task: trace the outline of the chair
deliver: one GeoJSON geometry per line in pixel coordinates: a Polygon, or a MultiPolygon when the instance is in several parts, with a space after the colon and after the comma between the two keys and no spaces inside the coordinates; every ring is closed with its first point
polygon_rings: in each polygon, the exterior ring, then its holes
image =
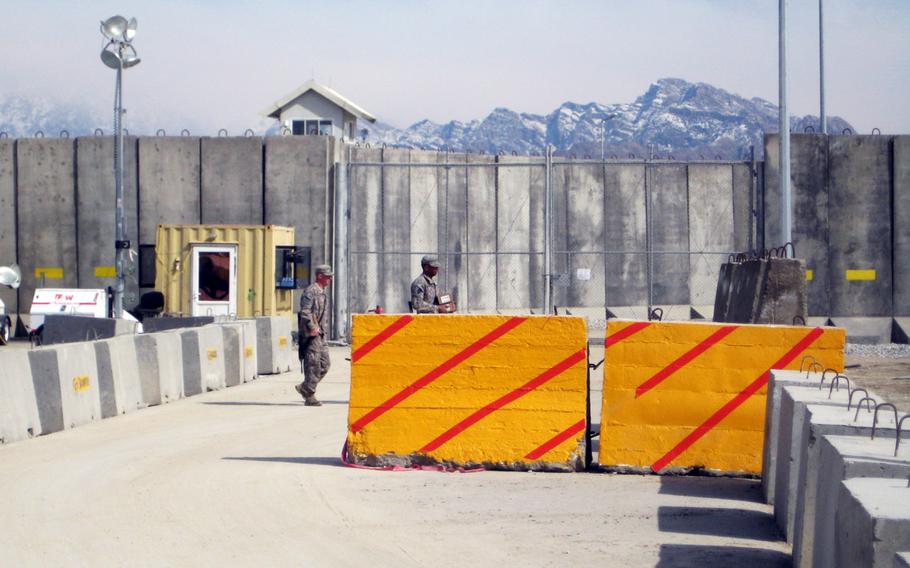
{"type": "Polygon", "coordinates": [[[152,318],[157,317],[164,311],[165,299],[163,293],[159,291],[153,291],[142,294],[139,304],[134,311],[138,314],[140,321],[148,317],[152,318]]]}

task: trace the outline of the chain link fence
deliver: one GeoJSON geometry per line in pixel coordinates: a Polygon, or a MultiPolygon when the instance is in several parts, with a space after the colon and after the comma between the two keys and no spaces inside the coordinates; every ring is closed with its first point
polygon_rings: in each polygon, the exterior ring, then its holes
{"type": "Polygon", "coordinates": [[[749,231],[749,249],[753,224],[738,228],[733,208],[737,200],[747,204],[749,217],[755,214],[754,186],[736,187],[732,170],[750,162],[705,162],[683,163],[649,160],[558,160],[549,155],[538,157],[472,155],[354,147],[347,165],[351,218],[348,247],[348,304],[350,313],[408,311],[410,282],[421,273],[420,260],[425,254],[439,257],[439,289],[452,295],[461,313],[569,313],[586,316],[591,327],[604,327],[607,317],[684,319],[712,318],[717,276],[722,263],[736,248],[735,232],[749,231]]]}

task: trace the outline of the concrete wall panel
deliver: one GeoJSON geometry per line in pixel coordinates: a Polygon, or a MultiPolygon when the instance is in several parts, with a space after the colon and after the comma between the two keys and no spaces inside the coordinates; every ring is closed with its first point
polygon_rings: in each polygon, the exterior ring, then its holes
{"type": "Polygon", "coordinates": [[[526,309],[530,307],[530,260],[528,256],[530,245],[530,172],[528,167],[508,167],[508,163],[528,162],[526,157],[499,156],[500,165],[497,172],[498,179],[497,214],[497,249],[500,253],[497,266],[497,307],[501,309],[526,309]],[[510,252],[519,254],[501,254],[510,252]]]}
{"type": "MultiPolygon", "coordinates": [[[[645,177],[645,167],[637,165],[606,164],[605,170],[604,239],[604,246],[606,251],[633,251],[642,252],[646,250],[645,177]]],[[[611,254],[607,254],[605,270],[606,281],[606,306],[638,306],[647,304],[647,267],[645,254],[611,254]]]]}
{"type": "Polygon", "coordinates": [[[891,195],[890,140],[886,136],[832,137],[829,144],[829,266],[830,316],[892,316],[891,217],[889,209],[891,195]]]}
{"type": "Polygon", "coordinates": [[[23,281],[19,291],[20,311],[28,313],[35,288],[41,286],[41,277],[36,274],[36,269],[46,269],[45,287],[77,288],[77,242],[74,141],[69,139],[21,139],[17,142],[18,206],[20,263],[23,273],[23,281]]]}
{"type": "Polygon", "coordinates": [[[196,137],[140,137],[138,143],[139,169],[139,238],[141,244],[155,244],[157,224],[194,224],[200,222],[200,140],[196,137]]]}
{"type": "Polygon", "coordinates": [[[733,169],[733,215],[734,237],[734,250],[738,252],[746,251],[756,247],[754,235],[756,223],[752,215],[754,195],[756,194],[751,166],[743,164],[734,164],[733,169]]]}
{"type": "MultiPolygon", "coordinates": [[[[6,266],[17,263],[16,223],[15,194],[15,169],[14,154],[15,148],[14,141],[9,139],[0,139],[0,266],[6,266]]],[[[0,300],[5,304],[7,312],[14,315],[18,309],[18,295],[16,291],[0,285],[0,300]]]]}
{"type": "MultiPolygon", "coordinates": [[[[685,165],[659,165],[651,167],[651,210],[652,252],[662,251],[685,252],[688,248],[688,235],[689,229],[688,216],[687,173],[685,165]]],[[[652,262],[653,276],[654,304],[689,304],[689,271],[690,257],[685,254],[654,254],[652,262]]]]}
{"type": "MultiPolygon", "coordinates": [[[[423,167],[411,168],[410,175],[410,182],[408,187],[410,207],[409,212],[410,216],[409,220],[411,249],[415,253],[409,256],[409,268],[408,273],[412,278],[421,272],[420,258],[422,254],[437,254],[440,249],[438,240],[439,202],[439,173],[437,168],[423,167]]],[[[410,163],[435,163],[439,160],[436,152],[419,151],[415,150],[410,153],[410,163]]],[[[401,293],[409,295],[408,291],[401,293]]]]}
{"type": "MultiPolygon", "coordinates": [[[[535,313],[541,313],[544,305],[544,281],[545,275],[548,271],[545,266],[543,253],[545,237],[544,217],[546,194],[546,168],[542,165],[529,168],[529,239],[528,246],[530,252],[534,253],[529,258],[529,307],[535,313]]],[[[531,158],[531,161],[539,161],[541,158],[531,158]]]]}
{"type": "MultiPolygon", "coordinates": [[[[566,170],[566,217],[566,248],[562,250],[585,252],[594,252],[602,250],[604,239],[604,172],[602,166],[598,164],[579,165],[561,168],[566,170]]],[[[556,290],[568,292],[561,305],[584,307],[596,307],[604,305],[604,264],[603,255],[595,254],[573,254],[568,256],[567,270],[570,286],[566,289],[560,288],[556,290]]]]}
{"type": "MultiPolygon", "coordinates": [[[[389,166],[382,169],[382,238],[380,250],[385,252],[406,253],[411,250],[411,208],[420,206],[410,202],[410,173],[408,168],[389,166]]],[[[392,312],[408,312],[409,290],[410,282],[418,272],[412,270],[411,262],[408,254],[389,254],[380,256],[381,276],[380,304],[392,312]]],[[[384,163],[410,163],[410,150],[384,149],[382,153],[384,163]]]]}
{"type": "MultiPolygon", "coordinates": [[[[114,161],[114,136],[82,137],[76,139],[77,173],[77,209],[79,263],[78,270],[78,283],[81,288],[103,289],[116,286],[115,265],[116,216],[114,161]]],[[[124,140],[123,204],[127,240],[131,241],[133,249],[138,251],[137,152],[136,138],[126,136],[124,140]]],[[[138,303],[138,265],[127,261],[125,266],[126,282],[124,306],[128,310],[138,303]]]]}
{"type": "Polygon", "coordinates": [[[28,350],[0,349],[0,366],[5,374],[0,382],[0,445],[6,444],[40,435],[42,431],[29,359],[28,350]]]}
{"type": "Polygon", "coordinates": [[[828,220],[829,202],[827,177],[828,165],[828,142],[826,136],[809,134],[793,134],[791,142],[791,170],[793,201],[793,240],[797,256],[806,260],[807,270],[811,270],[812,278],[808,280],[809,315],[828,315],[830,311],[830,302],[828,294],[829,269],[828,246],[829,231],[828,220]]]}
{"type": "MultiPolygon", "coordinates": [[[[350,247],[352,254],[349,260],[351,275],[349,288],[350,302],[349,309],[351,313],[361,313],[382,303],[380,288],[381,280],[381,268],[384,259],[376,254],[363,254],[367,251],[380,250],[383,240],[382,209],[383,197],[382,172],[378,166],[357,166],[351,168],[349,181],[351,218],[349,228],[350,247]]],[[[382,150],[358,147],[353,150],[352,161],[362,163],[377,163],[382,161],[382,150]]]]}
{"type": "MultiPolygon", "coordinates": [[[[438,170],[439,187],[438,198],[438,233],[440,261],[441,265],[439,282],[442,289],[450,292],[456,302],[462,309],[466,307],[468,274],[468,257],[463,255],[467,250],[467,215],[468,207],[467,168],[442,168],[438,170]]],[[[438,153],[439,163],[465,163],[468,155],[461,153],[438,153]]]]}
{"type": "Polygon", "coordinates": [[[493,156],[473,155],[468,158],[472,163],[489,163],[491,167],[477,167],[467,168],[467,190],[469,195],[467,207],[467,250],[472,254],[468,256],[468,270],[467,297],[463,304],[470,310],[487,311],[495,310],[496,305],[496,284],[498,276],[496,258],[493,254],[486,255],[477,253],[494,253],[496,249],[496,233],[497,175],[493,156]]]}
{"type": "Polygon", "coordinates": [[[203,138],[201,144],[201,217],[203,223],[222,224],[263,224],[263,206],[262,175],[263,167],[262,138],[258,137],[235,138],[203,138]]]}
{"type": "Polygon", "coordinates": [[[690,164],[688,168],[689,186],[688,213],[689,219],[688,242],[689,250],[696,254],[690,256],[689,287],[691,291],[690,304],[699,306],[713,304],[721,264],[725,262],[728,255],[698,254],[707,251],[734,252],[734,187],[733,170],[731,166],[725,165],[690,164]]]}
{"type": "Polygon", "coordinates": [[[893,169],[894,173],[893,192],[893,224],[894,246],[893,250],[894,290],[894,316],[910,316],[910,136],[894,136],[893,143],[893,169]]]}
{"type": "Polygon", "coordinates": [[[326,232],[333,226],[328,216],[328,210],[331,164],[329,160],[328,137],[300,136],[265,137],[265,223],[294,227],[296,245],[312,247],[312,265],[326,263],[331,256],[329,236],[326,232]]]}
{"type": "Polygon", "coordinates": [[[70,428],[102,418],[100,402],[100,384],[94,347],[91,342],[83,342],[43,348],[56,350],[59,369],[59,380],[62,403],[64,428],[70,428]]]}
{"type": "Polygon", "coordinates": [[[162,402],[170,402],[184,397],[184,366],[181,333],[177,332],[148,334],[145,337],[152,337],[155,342],[157,361],[157,366],[159,373],[159,385],[162,402]]]}
{"type": "Polygon", "coordinates": [[[197,330],[199,341],[199,352],[198,357],[200,361],[202,392],[220,390],[226,387],[226,373],[224,340],[221,326],[211,325],[202,327],[197,330]]]}

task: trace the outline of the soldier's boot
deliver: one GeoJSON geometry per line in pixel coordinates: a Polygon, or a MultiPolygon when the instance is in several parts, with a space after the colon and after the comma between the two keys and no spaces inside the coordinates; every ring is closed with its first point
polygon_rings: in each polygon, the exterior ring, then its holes
{"type": "Polygon", "coordinates": [[[316,399],[315,395],[310,395],[305,398],[305,406],[322,406],[322,402],[321,402],[317,399],[316,399]]]}

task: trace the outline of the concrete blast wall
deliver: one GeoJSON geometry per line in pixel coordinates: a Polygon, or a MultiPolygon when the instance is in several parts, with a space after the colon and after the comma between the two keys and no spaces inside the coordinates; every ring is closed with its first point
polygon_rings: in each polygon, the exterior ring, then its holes
{"type": "MultiPolygon", "coordinates": [[[[15,263],[17,258],[15,199],[15,164],[14,155],[15,145],[13,141],[8,139],[0,139],[0,267],[15,263]]],[[[0,285],[0,298],[4,303],[8,312],[16,314],[18,306],[18,293],[0,285]]]]}

